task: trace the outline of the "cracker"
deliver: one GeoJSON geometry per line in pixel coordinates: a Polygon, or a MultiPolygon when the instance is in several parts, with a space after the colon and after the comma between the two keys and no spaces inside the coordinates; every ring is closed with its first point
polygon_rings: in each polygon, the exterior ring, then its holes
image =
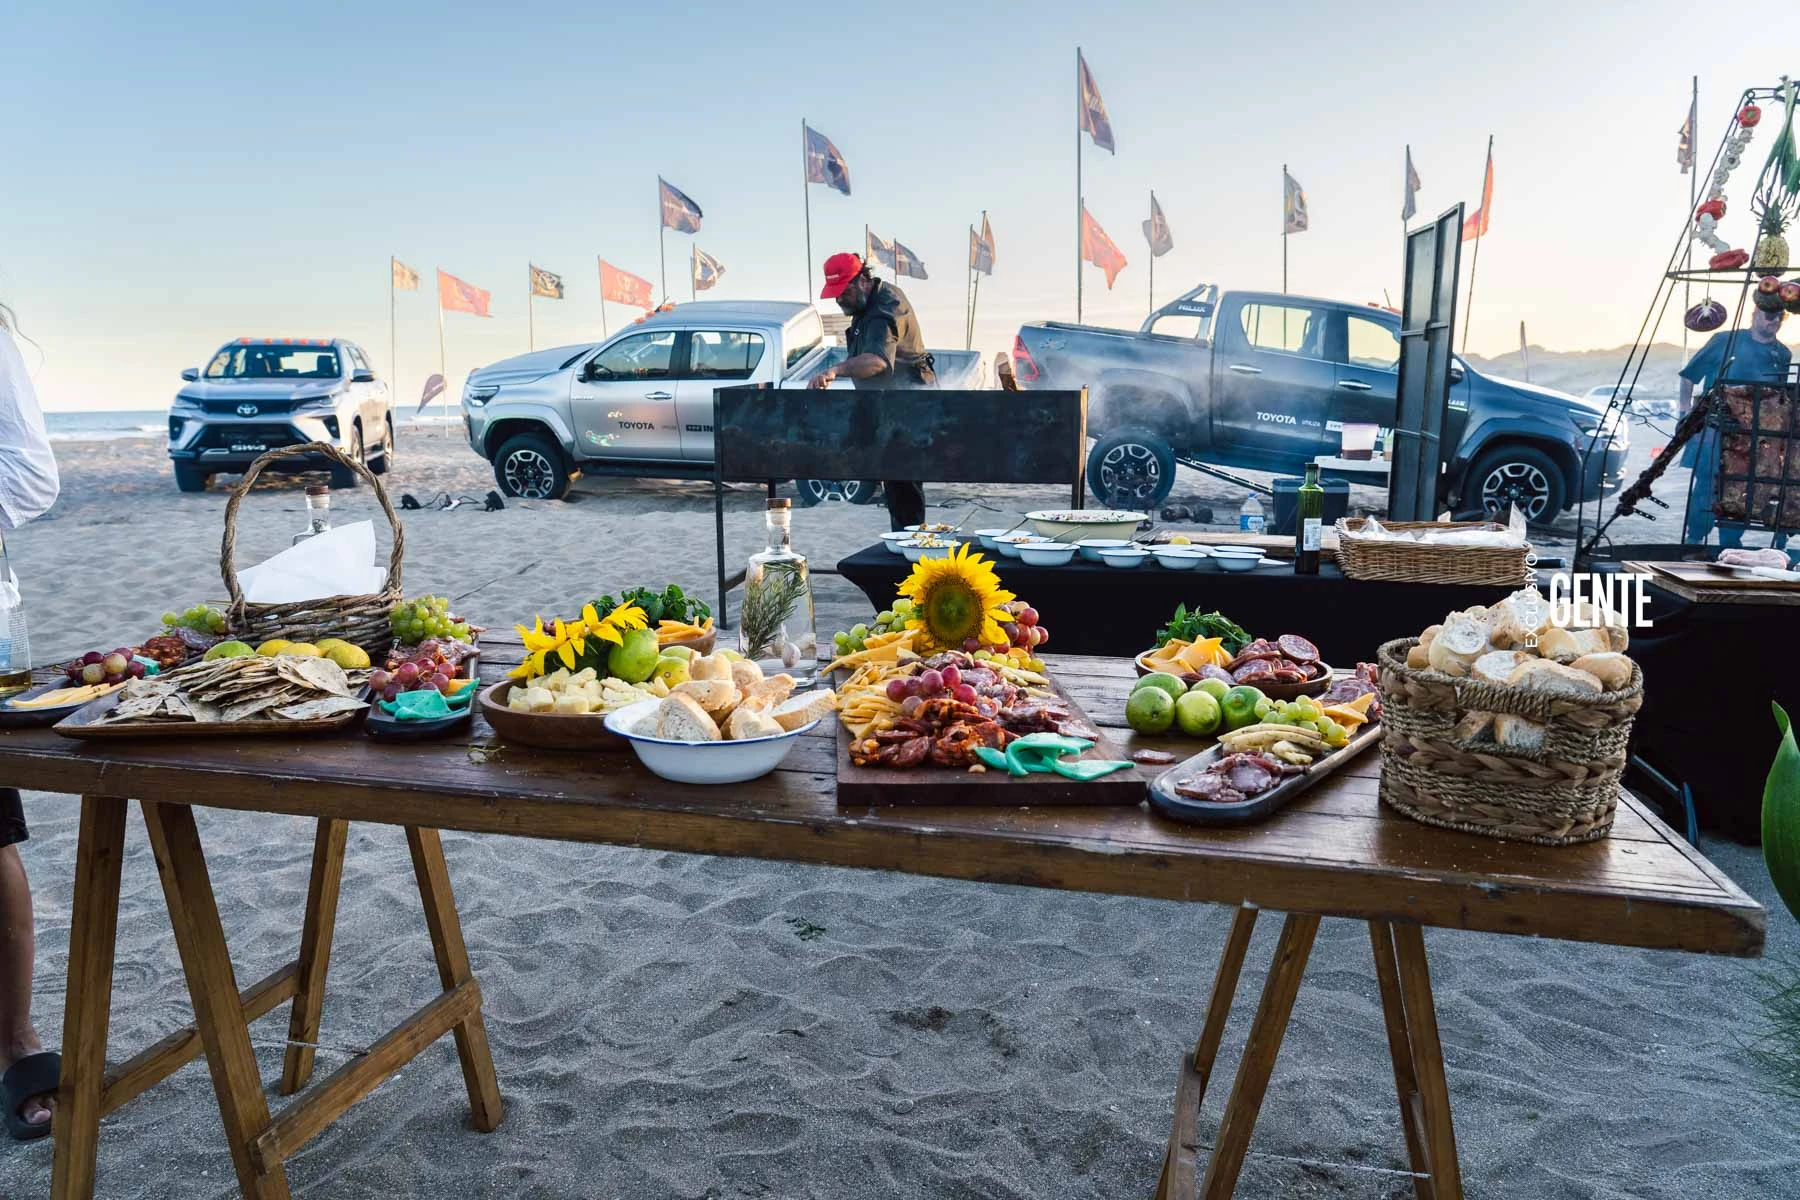
{"type": "Polygon", "coordinates": [[[291,705],[275,710],[274,715],[279,718],[295,721],[324,719],[344,713],[367,708],[366,703],[353,697],[332,695],[291,705]]]}

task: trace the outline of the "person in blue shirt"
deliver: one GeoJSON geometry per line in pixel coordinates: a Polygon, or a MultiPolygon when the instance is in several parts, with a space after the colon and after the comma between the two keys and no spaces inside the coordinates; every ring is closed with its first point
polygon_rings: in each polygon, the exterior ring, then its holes
{"type": "MultiPolygon", "coordinates": [[[[1792,356],[1789,348],[1777,339],[1786,313],[1780,310],[1767,311],[1755,309],[1748,331],[1721,330],[1715,333],[1680,372],[1680,414],[1685,415],[1693,408],[1696,389],[1704,396],[1721,378],[1734,383],[1760,382],[1777,383],[1786,381],[1792,356]]],[[[1688,541],[1704,544],[1715,522],[1713,505],[1721,442],[1719,429],[1710,426],[1685,446],[1682,465],[1694,469],[1687,508],[1688,541]]],[[[1745,526],[1741,522],[1718,521],[1720,546],[1740,547],[1745,526]]],[[[1777,534],[1773,543],[1776,549],[1786,548],[1786,534],[1777,534]]]]}

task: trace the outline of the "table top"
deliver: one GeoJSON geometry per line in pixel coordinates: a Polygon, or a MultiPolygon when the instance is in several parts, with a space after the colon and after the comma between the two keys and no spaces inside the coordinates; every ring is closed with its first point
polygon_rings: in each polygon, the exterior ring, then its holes
{"type": "MultiPolygon", "coordinates": [[[[923,875],[1174,900],[1216,902],[1603,943],[1749,956],[1762,951],[1765,913],[1753,900],[1632,797],[1623,799],[1611,838],[1572,848],[1505,842],[1424,826],[1378,805],[1379,753],[1371,751],[1260,826],[1230,830],[1187,827],[1138,807],[976,808],[839,808],[835,795],[836,739],[828,722],[800,739],[780,770],[746,784],[715,788],[668,783],[648,773],[630,753],[574,754],[507,745],[496,758],[470,754],[469,746],[496,740],[478,714],[470,731],[446,742],[379,744],[358,732],[293,739],[238,737],[82,743],[47,729],[0,731],[0,778],[17,787],[244,810],[900,871],[923,875]]],[[[1135,675],[1129,661],[1052,655],[1046,661],[1072,697],[1128,747],[1193,753],[1202,742],[1135,735],[1122,726],[1123,700],[1135,675]]],[[[520,656],[519,644],[491,637],[484,642],[483,667],[495,677],[520,656]]],[[[1161,768],[1135,768],[1147,780],[1161,768]]]]}

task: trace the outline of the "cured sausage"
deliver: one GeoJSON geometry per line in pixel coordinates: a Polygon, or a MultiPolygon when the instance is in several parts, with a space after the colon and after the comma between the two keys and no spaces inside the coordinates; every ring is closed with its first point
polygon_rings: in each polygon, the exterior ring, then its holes
{"type": "Polygon", "coordinates": [[[895,769],[904,769],[919,766],[931,755],[933,748],[931,738],[918,737],[898,745],[884,747],[875,760],[880,766],[895,769]]]}
{"type": "Polygon", "coordinates": [[[1254,679],[1272,676],[1275,670],[1273,663],[1266,658],[1253,658],[1232,669],[1234,683],[1244,683],[1254,679]]]}
{"type": "Polygon", "coordinates": [[[1131,757],[1134,762],[1145,765],[1167,765],[1175,762],[1177,756],[1168,752],[1149,749],[1141,749],[1132,752],[1131,757]]]}
{"type": "Polygon", "coordinates": [[[1320,658],[1319,650],[1307,639],[1298,635],[1287,634],[1281,636],[1278,640],[1279,649],[1285,657],[1297,663],[1308,664],[1318,662],[1320,658]]]}

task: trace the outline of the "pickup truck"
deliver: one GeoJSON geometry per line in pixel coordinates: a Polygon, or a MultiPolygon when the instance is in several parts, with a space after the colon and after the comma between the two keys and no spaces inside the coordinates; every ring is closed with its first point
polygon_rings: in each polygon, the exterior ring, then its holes
{"type": "MultiPolygon", "coordinates": [[[[581,473],[658,478],[711,478],[713,459],[713,392],[717,387],[765,384],[796,388],[845,354],[842,348],[826,345],[821,315],[812,304],[768,301],[710,301],[673,305],[623,329],[604,341],[540,351],[507,359],[470,373],[462,394],[462,414],[469,445],[492,463],[501,492],[510,497],[561,499],[581,473]]],[[[872,504],[879,494],[879,481],[796,480],[803,506],[834,497],[872,504]]],[[[980,352],[933,350],[940,388],[978,387],[982,369],[980,352]]]]}
{"type": "MultiPolygon", "coordinates": [[[[1310,459],[1337,456],[1345,423],[1376,424],[1385,435],[1395,420],[1400,317],[1388,308],[1278,293],[1231,291],[1205,283],[1151,314],[1136,332],[1050,322],[1021,327],[1012,350],[1015,377],[1023,390],[1089,388],[1089,486],[1105,506],[1152,510],[1168,496],[1178,462],[1297,474],[1310,459]]],[[[1621,486],[1629,426],[1597,400],[1480,374],[1459,357],[1452,364],[1441,504],[1457,511],[1497,513],[1512,503],[1529,522],[1551,522],[1564,510],[1621,486]]]]}

